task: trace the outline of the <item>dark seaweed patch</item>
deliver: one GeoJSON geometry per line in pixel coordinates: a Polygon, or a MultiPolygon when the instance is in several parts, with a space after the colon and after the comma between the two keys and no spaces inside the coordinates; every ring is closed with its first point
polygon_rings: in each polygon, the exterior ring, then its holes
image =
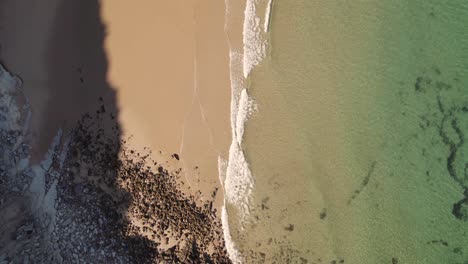
{"type": "Polygon", "coordinates": [[[417,77],[414,86],[416,92],[423,92],[423,77],[417,77]]]}
{"type": "Polygon", "coordinates": [[[294,225],[290,224],[288,226],[284,228],[286,230],[290,232],[294,231],[294,225]]]}
{"type": "MultiPolygon", "coordinates": [[[[453,204],[452,213],[457,219],[464,221],[468,221],[468,164],[464,153],[466,152],[464,129],[466,116],[468,112],[468,102],[459,97],[453,95],[452,92],[460,92],[464,95],[464,89],[458,90],[451,84],[440,78],[442,74],[441,70],[437,66],[433,66],[431,70],[432,76],[425,74],[416,77],[414,84],[414,90],[420,94],[425,93],[425,97],[420,100],[426,100],[427,108],[428,112],[420,115],[419,127],[425,131],[431,131],[435,128],[442,143],[449,149],[445,161],[445,165],[449,176],[464,189],[464,198],[453,204]]],[[[423,155],[428,159],[427,151],[423,151],[423,155]]],[[[429,171],[425,175],[430,176],[429,171]]],[[[441,160],[439,156],[437,160],[441,160]]]]}
{"type": "Polygon", "coordinates": [[[319,216],[321,220],[324,220],[326,218],[327,214],[327,209],[325,208],[323,208],[322,211],[321,211],[319,216]]]}
{"type": "Polygon", "coordinates": [[[445,246],[449,246],[448,242],[442,239],[437,239],[439,240],[432,240],[427,242],[427,244],[441,245],[445,246]]]}
{"type": "Polygon", "coordinates": [[[373,161],[369,169],[360,186],[359,189],[355,190],[354,193],[348,201],[348,204],[351,204],[352,201],[357,198],[357,197],[363,190],[368,184],[375,168],[376,162],[377,161],[373,161]]]}
{"type": "Polygon", "coordinates": [[[462,255],[463,253],[463,251],[461,247],[456,247],[453,249],[453,253],[462,255]]]}

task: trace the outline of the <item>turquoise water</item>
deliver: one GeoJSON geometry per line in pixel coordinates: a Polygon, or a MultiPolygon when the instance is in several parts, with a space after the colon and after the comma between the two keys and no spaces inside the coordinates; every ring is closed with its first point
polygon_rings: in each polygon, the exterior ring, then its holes
{"type": "Polygon", "coordinates": [[[289,1],[278,0],[273,2],[267,56],[252,72],[248,80],[249,92],[259,107],[246,125],[244,148],[255,182],[250,220],[243,230],[234,224],[231,233],[246,263],[341,263],[467,263],[468,252],[468,198],[464,197],[467,176],[464,138],[468,125],[468,1],[352,1],[289,1]]]}

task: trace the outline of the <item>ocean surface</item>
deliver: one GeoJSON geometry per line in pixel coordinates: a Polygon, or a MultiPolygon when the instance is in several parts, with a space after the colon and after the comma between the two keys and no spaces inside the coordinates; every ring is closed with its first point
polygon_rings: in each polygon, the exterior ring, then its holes
{"type": "Polygon", "coordinates": [[[443,1],[428,0],[402,1],[373,1],[247,0],[243,4],[232,0],[226,0],[226,28],[230,41],[232,101],[231,106],[232,141],[228,160],[220,160],[220,178],[224,185],[223,225],[229,254],[236,263],[415,263],[468,263],[468,147],[465,143],[465,136],[468,132],[468,2],[463,0],[443,1]],[[241,34],[242,43],[233,40],[236,34],[241,34]]]}

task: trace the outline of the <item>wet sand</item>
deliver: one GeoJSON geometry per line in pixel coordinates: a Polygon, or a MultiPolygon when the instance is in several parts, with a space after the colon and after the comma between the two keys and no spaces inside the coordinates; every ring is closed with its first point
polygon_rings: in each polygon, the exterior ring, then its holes
{"type": "Polygon", "coordinates": [[[214,187],[218,185],[217,157],[226,153],[230,139],[229,117],[230,88],[229,84],[228,51],[223,27],[224,23],[224,3],[220,1],[170,1],[143,1],[137,5],[129,2],[118,2],[107,0],[103,3],[103,18],[107,25],[106,49],[110,61],[109,82],[117,89],[120,115],[124,138],[131,138],[130,143],[136,148],[150,147],[157,160],[159,156],[168,157],[175,153],[179,155],[181,161],[172,165],[182,167],[189,185],[196,189],[201,189],[204,194],[211,192],[214,187]]]}

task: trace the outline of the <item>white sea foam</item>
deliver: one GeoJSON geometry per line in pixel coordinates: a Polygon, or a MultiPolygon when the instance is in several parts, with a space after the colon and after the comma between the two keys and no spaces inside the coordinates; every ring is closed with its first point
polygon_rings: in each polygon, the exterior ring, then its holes
{"type": "MultiPolygon", "coordinates": [[[[230,69],[231,91],[231,125],[232,139],[227,162],[220,158],[218,160],[219,175],[220,181],[223,185],[225,198],[224,203],[228,203],[233,205],[239,210],[240,216],[240,220],[242,223],[249,214],[250,198],[253,187],[253,178],[241,147],[244,128],[244,124],[251,112],[251,100],[248,96],[247,91],[244,87],[244,79],[242,76],[242,63],[243,53],[230,49],[230,69]]],[[[224,205],[222,209],[222,224],[226,247],[230,259],[235,263],[242,263],[241,256],[236,247],[230,235],[228,219],[228,214],[224,205]]]]}
{"type": "MultiPolygon", "coordinates": [[[[237,116],[238,112],[241,93],[244,88],[244,79],[242,76],[242,67],[243,55],[241,52],[231,49],[229,54],[230,58],[230,73],[231,95],[231,127],[232,129],[236,128],[238,123],[237,120],[237,116]]],[[[231,132],[235,135],[235,129],[231,132]]]]}
{"type": "Polygon", "coordinates": [[[244,12],[243,37],[244,50],[243,63],[243,73],[245,78],[247,78],[253,68],[261,62],[265,56],[267,44],[265,38],[262,33],[260,26],[261,19],[256,15],[257,0],[247,0],[246,5],[244,12]]]}
{"type": "Polygon", "coordinates": [[[242,223],[249,214],[250,198],[253,187],[253,178],[244,154],[242,148],[242,138],[244,130],[244,126],[252,110],[252,103],[248,96],[247,91],[244,87],[244,80],[241,75],[240,68],[242,57],[240,53],[235,51],[230,51],[231,81],[231,121],[232,141],[230,147],[224,182],[225,194],[226,199],[230,204],[234,204],[240,211],[240,218],[242,223]]]}
{"type": "Polygon", "coordinates": [[[221,214],[221,218],[226,249],[228,253],[228,255],[232,262],[236,264],[238,263],[242,263],[242,257],[238,250],[237,249],[232,239],[230,232],[228,220],[228,214],[225,205],[223,205],[221,214]]]}
{"type": "MultiPolygon", "coordinates": [[[[252,192],[254,187],[254,181],[242,147],[242,142],[245,124],[252,113],[256,108],[253,100],[249,97],[246,85],[246,80],[252,69],[262,61],[265,56],[267,44],[264,33],[261,29],[261,20],[256,14],[257,0],[246,0],[246,4],[244,12],[243,35],[243,51],[237,50],[229,43],[231,94],[231,125],[232,141],[229,150],[229,154],[227,162],[220,158],[218,160],[219,175],[221,183],[223,183],[225,198],[222,210],[222,223],[227,252],[234,263],[242,263],[242,257],[231,238],[228,219],[228,213],[226,208],[226,204],[234,205],[238,209],[241,228],[249,216],[252,192]]],[[[230,5],[230,0],[225,0],[226,11],[225,32],[229,26],[229,17],[237,14],[231,14],[230,5]]],[[[266,20],[264,26],[269,26],[266,20]]],[[[270,6],[267,11],[267,13],[270,13],[270,6]]],[[[269,2],[268,6],[272,4],[269,2]]]]}
{"type": "Polygon", "coordinates": [[[225,180],[226,176],[227,161],[220,156],[218,156],[218,170],[219,182],[223,184],[225,180]]]}
{"type": "MultiPolygon", "coordinates": [[[[237,264],[238,263],[242,263],[242,257],[237,248],[234,242],[231,237],[227,211],[226,206],[226,199],[224,199],[221,214],[221,220],[223,231],[223,235],[227,252],[229,257],[233,263],[237,264]]],[[[227,164],[228,162],[219,156],[218,157],[218,165],[219,179],[221,183],[225,183],[224,182],[226,178],[227,164]]]]}
{"type": "Polygon", "coordinates": [[[253,187],[253,180],[251,172],[241,147],[237,142],[233,142],[229,151],[229,158],[224,186],[226,191],[225,195],[228,202],[236,205],[240,212],[240,219],[243,223],[249,214],[251,195],[253,187]]]}
{"type": "Polygon", "coordinates": [[[273,0],[269,0],[266,10],[264,20],[264,32],[268,32],[269,30],[269,25],[271,16],[272,6],[273,0]]]}

